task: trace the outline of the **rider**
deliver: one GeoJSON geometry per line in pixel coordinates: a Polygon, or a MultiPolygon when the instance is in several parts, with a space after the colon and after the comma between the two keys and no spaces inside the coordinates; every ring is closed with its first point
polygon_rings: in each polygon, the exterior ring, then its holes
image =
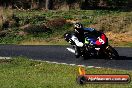
{"type": "Polygon", "coordinates": [[[66,33],[64,36],[66,41],[73,45],[75,45],[75,55],[78,59],[81,55],[80,48],[81,48],[84,46],[85,38],[85,33],[89,34],[94,33],[95,29],[91,28],[84,28],[82,24],[77,22],[77,23],[74,24],[74,31],[69,33],[66,33]]]}

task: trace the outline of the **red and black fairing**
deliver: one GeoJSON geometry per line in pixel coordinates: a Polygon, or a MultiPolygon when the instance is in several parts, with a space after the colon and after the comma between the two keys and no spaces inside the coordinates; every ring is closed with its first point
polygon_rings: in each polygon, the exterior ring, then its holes
{"type": "Polygon", "coordinates": [[[87,52],[90,54],[91,52],[92,54],[92,55],[96,56],[104,51],[105,49],[108,45],[108,39],[104,33],[98,31],[93,34],[95,35],[91,34],[93,35],[87,35],[87,37],[85,39],[87,40],[85,44],[87,45],[84,47],[85,48],[83,52],[87,52]],[[85,51],[85,50],[86,50],[87,51],[85,51]]]}
{"type": "Polygon", "coordinates": [[[102,35],[98,37],[96,41],[96,45],[99,46],[103,45],[108,44],[108,39],[105,34],[100,34],[102,35]]]}
{"type": "Polygon", "coordinates": [[[87,42],[88,40],[90,44],[94,46],[100,47],[106,45],[108,45],[108,39],[104,33],[98,32],[99,33],[95,33],[95,34],[91,36],[92,35],[88,35],[86,38],[87,42]]]}

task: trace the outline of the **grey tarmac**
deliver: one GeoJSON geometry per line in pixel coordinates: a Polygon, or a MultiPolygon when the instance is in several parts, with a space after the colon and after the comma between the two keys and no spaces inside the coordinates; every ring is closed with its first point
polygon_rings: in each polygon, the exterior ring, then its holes
{"type": "Polygon", "coordinates": [[[85,60],[82,58],[75,58],[74,54],[68,51],[66,48],[71,48],[71,46],[52,45],[0,45],[0,57],[11,57],[22,56],[27,57],[34,60],[38,60],[54,62],[62,63],[73,64],[79,65],[92,66],[108,68],[120,69],[127,70],[132,70],[132,47],[115,47],[115,48],[118,52],[120,56],[120,58],[115,60],[111,60],[100,58],[92,58],[85,60]]]}

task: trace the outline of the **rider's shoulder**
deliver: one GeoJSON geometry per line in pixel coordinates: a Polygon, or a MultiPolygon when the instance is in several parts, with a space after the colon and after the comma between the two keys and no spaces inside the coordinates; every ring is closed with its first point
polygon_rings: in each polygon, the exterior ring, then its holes
{"type": "Polygon", "coordinates": [[[84,28],[85,31],[90,31],[91,32],[95,30],[94,28],[84,28]]]}

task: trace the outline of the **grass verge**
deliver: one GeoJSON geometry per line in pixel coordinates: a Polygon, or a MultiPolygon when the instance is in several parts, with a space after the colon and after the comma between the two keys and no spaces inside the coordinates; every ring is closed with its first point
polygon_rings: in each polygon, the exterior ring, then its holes
{"type": "MultiPolygon", "coordinates": [[[[131,82],[128,84],[87,84],[83,86],[80,85],[76,83],[76,78],[78,75],[78,67],[76,66],[69,66],[65,65],[53,64],[48,63],[39,61],[33,61],[23,57],[19,57],[8,60],[0,60],[0,84],[1,88],[131,88],[132,86],[132,82],[131,82]]],[[[92,68],[85,68],[87,72],[87,73],[92,74],[130,74],[131,78],[132,76],[132,71],[118,70],[114,69],[100,68],[102,69],[92,68]]]]}
{"type": "Polygon", "coordinates": [[[132,30],[131,32],[132,24],[132,16],[131,18],[132,12],[115,11],[105,10],[77,10],[61,11],[51,10],[47,11],[39,10],[21,11],[8,9],[2,9],[1,7],[0,11],[2,16],[5,17],[9,27],[7,29],[6,26],[7,26],[6,22],[2,21],[3,20],[1,16],[0,21],[0,44],[11,44],[30,45],[63,45],[67,44],[64,40],[63,35],[68,31],[74,30],[73,29],[72,21],[79,21],[86,27],[92,27],[98,30],[102,30],[103,31],[107,34],[110,41],[110,45],[115,46],[128,46],[132,47],[132,30]]]}

